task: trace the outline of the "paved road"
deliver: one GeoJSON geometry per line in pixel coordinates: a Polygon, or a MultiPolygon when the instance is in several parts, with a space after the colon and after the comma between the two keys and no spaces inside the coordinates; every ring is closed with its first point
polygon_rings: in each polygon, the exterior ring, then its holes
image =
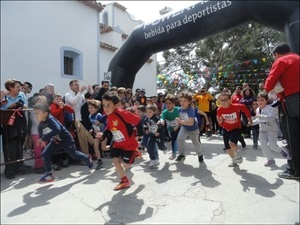
{"type": "Polygon", "coordinates": [[[183,163],[177,163],[168,159],[170,152],[165,155],[160,151],[160,165],[158,169],[149,169],[146,164],[149,155],[144,154],[142,159],[138,159],[128,173],[134,183],[130,188],[119,191],[113,191],[114,186],[118,183],[117,175],[111,163],[111,159],[105,159],[106,168],[98,171],[90,170],[85,166],[73,165],[56,172],[58,179],[54,182],[43,184],[36,183],[37,175],[33,173],[17,177],[13,180],[7,180],[1,173],[1,224],[159,224],[292,224],[299,223],[299,182],[292,180],[285,180],[277,178],[277,173],[283,170],[286,166],[286,160],[281,158],[280,154],[275,153],[277,166],[270,168],[264,167],[265,160],[260,150],[252,150],[251,139],[246,139],[247,148],[241,152],[245,160],[239,167],[233,168],[226,167],[231,161],[224,152],[221,138],[215,136],[208,140],[202,138],[202,145],[205,149],[205,164],[199,165],[191,143],[187,139],[186,148],[189,154],[183,163]]]}

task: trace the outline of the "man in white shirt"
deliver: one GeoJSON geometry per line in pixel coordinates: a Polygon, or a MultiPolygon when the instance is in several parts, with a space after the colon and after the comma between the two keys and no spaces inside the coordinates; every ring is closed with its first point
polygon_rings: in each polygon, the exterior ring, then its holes
{"type": "Polygon", "coordinates": [[[69,82],[69,86],[71,90],[65,94],[65,103],[73,108],[75,112],[75,123],[76,131],[78,136],[78,140],[80,148],[81,151],[87,154],[89,154],[89,150],[88,143],[92,145],[93,143],[93,139],[92,137],[82,124],[82,120],[81,109],[82,105],[84,104],[86,100],[84,96],[84,92],[87,90],[91,89],[91,87],[82,86],[81,88],[79,85],[78,80],[73,80],[69,82]]]}
{"type": "Polygon", "coordinates": [[[73,108],[75,112],[75,119],[79,121],[82,121],[81,110],[81,106],[85,103],[85,99],[84,94],[85,90],[87,90],[87,87],[85,86],[80,87],[79,84],[78,80],[72,80],[69,82],[69,86],[71,90],[65,94],[65,103],[73,108]]]}

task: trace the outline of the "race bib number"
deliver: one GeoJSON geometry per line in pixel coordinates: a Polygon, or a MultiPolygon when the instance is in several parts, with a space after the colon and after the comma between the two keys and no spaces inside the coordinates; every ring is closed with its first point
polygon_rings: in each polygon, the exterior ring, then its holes
{"type": "Polygon", "coordinates": [[[157,124],[152,124],[154,125],[149,125],[149,132],[152,133],[156,133],[158,128],[157,124]]]}
{"type": "Polygon", "coordinates": [[[173,121],[166,121],[168,126],[171,127],[176,127],[177,125],[177,124],[176,120],[171,120],[173,121]]]}
{"type": "Polygon", "coordinates": [[[125,138],[122,132],[118,130],[116,131],[111,131],[113,136],[113,140],[116,142],[120,142],[125,140],[125,138]]]}
{"type": "Polygon", "coordinates": [[[188,121],[189,119],[188,114],[186,113],[180,113],[180,119],[184,121],[188,121]]]}
{"type": "Polygon", "coordinates": [[[94,124],[92,125],[95,132],[100,131],[100,127],[94,124]]]}
{"type": "Polygon", "coordinates": [[[237,115],[236,113],[231,113],[233,114],[223,114],[222,117],[224,118],[224,122],[230,124],[234,124],[238,122],[237,115]]]}

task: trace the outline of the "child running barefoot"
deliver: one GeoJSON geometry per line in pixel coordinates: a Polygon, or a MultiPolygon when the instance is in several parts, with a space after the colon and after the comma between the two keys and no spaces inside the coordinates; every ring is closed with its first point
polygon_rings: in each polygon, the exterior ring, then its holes
{"type": "Polygon", "coordinates": [[[198,156],[198,160],[200,164],[204,162],[203,156],[203,152],[199,138],[199,132],[198,125],[195,119],[195,110],[191,106],[193,98],[192,94],[188,92],[181,92],[178,96],[178,97],[180,101],[181,109],[180,107],[179,114],[181,116],[176,118],[176,122],[181,125],[180,131],[179,131],[177,139],[178,145],[178,150],[180,155],[176,158],[176,161],[184,161],[185,159],[185,146],[184,146],[186,138],[189,136],[194,146],[194,148],[198,156]]]}
{"type": "Polygon", "coordinates": [[[242,163],[243,159],[239,152],[238,148],[237,143],[241,134],[241,127],[242,129],[240,110],[246,114],[250,127],[252,123],[251,115],[249,109],[245,105],[241,104],[231,104],[231,93],[220,93],[218,99],[220,106],[217,110],[217,120],[220,126],[223,127],[223,139],[226,150],[230,157],[231,157],[232,161],[228,166],[231,167],[237,166],[238,163],[242,163]]]}
{"type": "Polygon", "coordinates": [[[45,148],[42,153],[42,157],[44,161],[45,171],[46,172],[38,181],[42,182],[46,182],[53,181],[54,179],[53,171],[51,163],[51,158],[58,150],[62,149],[74,159],[79,159],[85,161],[88,167],[91,169],[93,165],[92,159],[90,155],[87,155],[75,149],[75,142],[69,131],[56,119],[50,114],[49,104],[43,103],[41,104],[37,104],[33,107],[36,118],[39,123],[38,130],[40,138],[37,142],[37,145],[45,148]]]}
{"type": "Polygon", "coordinates": [[[113,163],[119,176],[121,180],[119,184],[113,190],[119,190],[130,187],[131,183],[128,177],[126,176],[125,169],[128,169],[134,161],[136,150],[138,146],[138,143],[135,137],[135,133],[132,126],[137,126],[140,121],[140,117],[123,109],[118,109],[119,98],[115,92],[109,92],[104,94],[102,98],[102,103],[103,109],[107,117],[107,129],[111,131],[113,136],[113,145],[111,151],[111,156],[113,159],[113,163]],[[121,165],[123,160],[124,165],[125,166],[121,165]]]}
{"type": "MultiPolygon", "coordinates": [[[[89,117],[90,123],[91,121],[92,126],[89,132],[92,134],[94,142],[94,146],[93,144],[95,154],[97,158],[97,164],[95,170],[99,170],[103,166],[103,162],[101,158],[100,150],[99,149],[100,139],[96,138],[98,132],[102,132],[103,133],[106,128],[107,121],[106,120],[106,116],[103,116],[99,111],[101,104],[102,103],[98,100],[93,99],[87,101],[88,109],[89,113],[90,113],[89,117]]],[[[107,138],[104,138],[101,142],[101,148],[104,152],[106,150],[107,138]]]]}
{"type": "Polygon", "coordinates": [[[259,106],[256,110],[256,118],[253,122],[258,122],[260,130],[259,133],[259,140],[261,147],[262,152],[267,159],[267,162],[263,165],[266,166],[270,166],[275,165],[275,161],[272,153],[271,150],[274,150],[280,153],[284,158],[288,158],[288,153],[282,148],[277,145],[277,134],[279,129],[277,125],[275,120],[276,112],[274,108],[270,105],[266,104],[268,103],[268,93],[264,92],[261,93],[257,95],[257,102],[259,106]]]}

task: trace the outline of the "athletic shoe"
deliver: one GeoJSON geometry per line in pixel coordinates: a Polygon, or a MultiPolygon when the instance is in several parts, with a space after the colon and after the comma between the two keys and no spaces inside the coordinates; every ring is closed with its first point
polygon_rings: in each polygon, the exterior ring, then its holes
{"type": "Polygon", "coordinates": [[[150,160],[149,167],[152,168],[157,167],[159,165],[159,161],[157,160],[150,160]]]}
{"type": "Polygon", "coordinates": [[[246,146],[246,145],[245,141],[241,144],[244,149],[246,146]]]}
{"type": "Polygon", "coordinates": [[[240,151],[238,151],[234,153],[234,158],[236,163],[241,164],[243,161],[243,159],[239,152],[240,151]]]}
{"type": "Polygon", "coordinates": [[[198,155],[198,159],[199,163],[203,163],[204,162],[203,155],[199,156],[198,155]]]}
{"type": "Polygon", "coordinates": [[[93,160],[91,155],[89,153],[88,156],[87,165],[89,169],[92,169],[93,165],[93,160]]]}
{"type": "Polygon", "coordinates": [[[227,166],[229,167],[233,167],[238,166],[238,165],[234,158],[233,157],[232,162],[227,166]]]}
{"type": "Polygon", "coordinates": [[[179,155],[176,159],[175,161],[184,161],[185,160],[185,156],[183,155],[179,155]]]}
{"type": "Polygon", "coordinates": [[[128,180],[126,181],[122,181],[113,189],[116,190],[120,190],[125,188],[129,188],[131,184],[132,183],[128,180]]]}
{"type": "Polygon", "coordinates": [[[282,149],[280,152],[280,153],[284,158],[288,158],[288,154],[286,150],[285,151],[284,147],[280,148],[282,149]]]}
{"type": "Polygon", "coordinates": [[[45,173],[42,177],[37,180],[40,182],[52,182],[55,178],[53,175],[53,169],[52,171],[48,172],[45,173]]]}
{"type": "Polygon", "coordinates": [[[102,160],[100,161],[98,160],[95,170],[97,170],[101,169],[103,165],[103,161],[102,160]]]}
{"type": "Polygon", "coordinates": [[[176,154],[172,154],[169,158],[170,160],[174,160],[176,158],[176,154]]]}
{"type": "Polygon", "coordinates": [[[269,160],[263,165],[267,167],[270,166],[275,165],[275,161],[273,158],[272,160],[269,160]]]}
{"type": "Polygon", "coordinates": [[[278,172],[278,177],[285,179],[290,179],[299,180],[300,178],[300,176],[298,175],[294,175],[288,172],[280,172],[279,174],[278,172]]]}

